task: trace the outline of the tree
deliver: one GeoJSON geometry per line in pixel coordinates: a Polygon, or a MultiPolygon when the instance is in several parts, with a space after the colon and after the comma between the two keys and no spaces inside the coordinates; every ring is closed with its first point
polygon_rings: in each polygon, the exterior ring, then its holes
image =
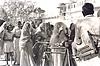
{"type": "Polygon", "coordinates": [[[27,5],[28,2],[24,3],[26,2],[19,1],[13,0],[15,1],[11,1],[5,2],[3,6],[7,13],[7,15],[9,18],[11,23],[16,24],[16,21],[18,21],[18,19],[22,21],[30,20],[30,18],[33,19],[38,17],[39,18],[43,17],[43,13],[44,15],[45,10],[41,9],[40,7],[38,8],[34,8],[34,3],[29,3],[31,4],[27,5]],[[34,13],[33,14],[33,15],[30,14],[34,13]],[[31,16],[30,17],[30,15],[31,15],[31,16]],[[40,16],[37,16],[38,15],[40,16]]]}

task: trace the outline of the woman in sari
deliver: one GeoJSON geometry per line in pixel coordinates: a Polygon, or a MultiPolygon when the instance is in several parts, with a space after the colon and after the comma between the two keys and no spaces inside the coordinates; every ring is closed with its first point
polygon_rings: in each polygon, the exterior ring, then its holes
{"type": "MultiPolygon", "coordinates": [[[[53,35],[51,36],[50,43],[51,47],[59,47],[57,46],[63,47],[59,45],[61,44],[59,43],[61,43],[69,38],[65,36],[65,31],[63,31],[67,28],[65,24],[61,22],[59,22],[54,25],[53,35]]],[[[58,54],[54,53],[56,54],[52,54],[52,59],[53,65],[51,66],[62,66],[62,65],[64,58],[64,54],[58,54]]],[[[65,52],[65,49],[53,49],[50,51],[55,52],[65,52]]]]}
{"type": "Polygon", "coordinates": [[[20,53],[21,53],[20,60],[20,66],[36,66],[34,61],[33,58],[32,45],[33,47],[31,37],[31,27],[30,23],[26,22],[23,27],[21,32],[21,36],[19,41],[20,53]]]}
{"type": "Polygon", "coordinates": [[[0,20],[0,23],[2,22],[2,24],[0,24],[0,51],[0,55],[2,55],[4,51],[3,49],[4,45],[4,43],[3,38],[6,27],[6,22],[3,21],[3,22],[0,20]]]}

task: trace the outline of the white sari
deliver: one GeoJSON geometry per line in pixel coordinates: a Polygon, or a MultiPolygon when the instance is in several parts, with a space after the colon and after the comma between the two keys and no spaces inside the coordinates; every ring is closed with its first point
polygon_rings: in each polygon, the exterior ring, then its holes
{"type": "Polygon", "coordinates": [[[21,36],[19,41],[20,53],[21,53],[20,60],[20,66],[36,66],[34,61],[33,58],[32,46],[32,42],[30,32],[30,24],[29,23],[25,23],[23,27],[21,32],[21,36]]]}
{"type": "Polygon", "coordinates": [[[5,30],[4,27],[6,23],[5,21],[0,27],[0,55],[2,55],[4,51],[3,49],[4,47],[4,43],[3,39],[5,30]]]}

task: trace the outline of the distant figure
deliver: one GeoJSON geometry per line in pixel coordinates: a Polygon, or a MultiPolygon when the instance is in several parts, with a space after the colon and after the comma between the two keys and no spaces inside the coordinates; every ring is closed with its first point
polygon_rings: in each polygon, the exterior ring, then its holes
{"type": "Polygon", "coordinates": [[[97,13],[97,17],[100,17],[100,8],[97,13]]]}
{"type": "Polygon", "coordinates": [[[75,25],[76,24],[72,23],[70,25],[70,32],[71,30],[70,37],[70,41],[71,39],[73,43],[75,36],[75,25]]]}

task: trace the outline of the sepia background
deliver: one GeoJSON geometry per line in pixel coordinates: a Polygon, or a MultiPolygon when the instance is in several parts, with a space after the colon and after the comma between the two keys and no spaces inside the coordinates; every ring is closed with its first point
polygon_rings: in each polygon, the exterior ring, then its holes
{"type": "MultiPolygon", "coordinates": [[[[59,21],[59,19],[57,19],[57,16],[59,16],[59,9],[56,7],[59,7],[60,3],[66,3],[67,4],[66,6],[67,8],[69,4],[71,5],[72,5],[71,9],[67,9],[66,14],[67,14],[64,18],[67,19],[63,22],[67,23],[66,22],[69,23],[69,24],[67,24],[69,27],[70,21],[71,22],[75,21],[75,20],[81,16],[82,18],[81,9],[81,8],[84,2],[90,2],[94,4],[95,10],[95,16],[97,16],[97,12],[100,8],[100,0],[18,0],[17,1],[21,1],[25,3],[27,5],[25,6],[30,5],[30,3],[34,5],[34,8],[40,7],[41,9],[45,10],[45,14],[44,12],[43,17],[45,21],[45,22],[49,22],[48,21],[54,24],[55,24],[56,21],[59,21]],[[69,3],[73,3],[74,4],[71,4],[69,3]]],[[[90,60],[84,61],[79,61],[81,62],[77,61],[78,66],[99,66],[100,64],[100,58],[96,57],[90,60]]],[[[6,2],[12,1],[16,1],[16,0],[0,0],[0,5],[3,7],[6,2]]],[[[37,16],[34,18],[38,18],[39,17],[35,14],[31,13],[33,14],[27,16],[34,17],[33,15],[35,15],[37,16]]],[[[7,62],[1,61],[0,62],[0,66],[6,63],[7,62]]],[[[63,20],[63,17],[61,17],[60,21],[62,21],[63,20]]],[[[17,20],[21,20],[21,18],[16,18],[17,20]]],[[[16,22],[13,22],[14,26],[16,22]]],[[[11,18],[10,16],[9,18],[11,18]]]]}

